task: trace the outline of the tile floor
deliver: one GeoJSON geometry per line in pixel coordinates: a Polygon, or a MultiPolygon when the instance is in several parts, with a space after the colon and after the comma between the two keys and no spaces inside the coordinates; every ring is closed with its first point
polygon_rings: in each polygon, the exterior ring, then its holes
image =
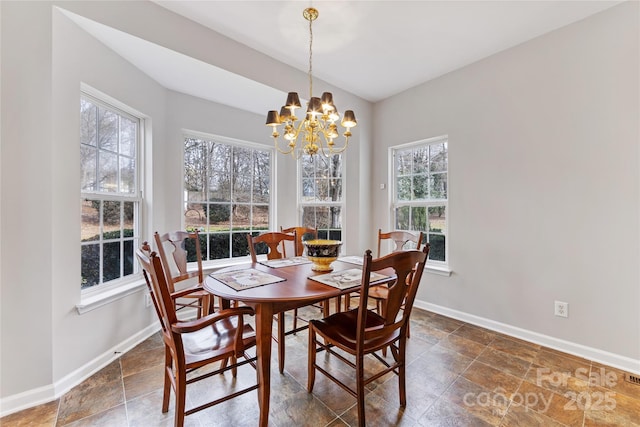
{"type": "MultiPolygon", "coordinates": [[[[406,408],[399,407],[396,375],[389,374],[370,384],[366,401],[367,426],[640,426],[640,386],[626,382],[622,371],[436,314],[414,309],[408,346],[407,386],[408,400],[406,408]]],[[[151,337],[55,401],[0,418],[1,427],[26,426],[173,426],[173,412],[161,413],[163,348],[160,334],[151,337]]],[[[284,376],[278,373],[275,346],[273,356],[270,426],[356,426],[355,399],[319,374],[312,394],[306,393],[307,365],[307,333],[303,332],[287,338],[287,356],[284,376]]],[[[187,417],[186,426],[256,426],[258,417],[257,394],[253,392],[187,417]]],[[[246,366],[233,383],[229,372],[194,385],[188,391],[188,404],[195,405],[214,390],[255,381],[255,370],[246,366]]],[[[338,364],[329,357],[325,363],[338,369],[338,364]]],[[[305,315],[316,316],[317,310],[308,308],[305,315]]]]}

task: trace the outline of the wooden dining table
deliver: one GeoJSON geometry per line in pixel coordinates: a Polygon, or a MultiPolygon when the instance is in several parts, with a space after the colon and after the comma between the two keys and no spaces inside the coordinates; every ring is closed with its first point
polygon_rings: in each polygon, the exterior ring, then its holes
{"type": "MultiPolygon", "coordinates": [[[[358,288],[340,289],[308,278],[325,272],[313,272],[311,263],[307,263],[275,268],[257,262],[227,267],[215,271],[216,275],[226,272],[241,270],[253,269],[265,272],[286,280],[279,282],[237,291],[231,287],[209,276],[205,280],[204,287],[207,291],[228,301],[232,300],[239,301],[253,308],[255,312],[257,368],[257,375],[259,384],[258,395],[260,414],[259,425],[264,427],[268,426],[270,389],[270,371],[273,318],[274,314],[293,309],[302,307],[351,292],[358,288]]],[[[362,266],[337,260],[332,265],[334,272],[357,268],[362,266]]],[[[339,309],[339,298],[337,298],[336,309],[339,309]]]]}

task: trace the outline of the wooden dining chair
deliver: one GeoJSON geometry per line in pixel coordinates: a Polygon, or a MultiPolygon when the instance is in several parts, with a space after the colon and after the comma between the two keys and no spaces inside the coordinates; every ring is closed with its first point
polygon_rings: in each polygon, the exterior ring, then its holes
{"type": "Polygon", "coordinates": [[[392,371],[398,376],[400,406],[406,407],[406,341],[410,315],[428,254],[429,247],[427,244],[423,251],[413,250],[392,253],[381,258],[372,259],[371,251],[367,250],[364,256],[359,304],[356,309],[339,312],[320,320],[311,320],[309,327],[308,368],[307,392],[312,392],[317,370],[352,395],[357,399],[358,426],[365,427],[365,385],[392,371]],[[370,286],[370,273],[375,271],[395,278],[389,287],[387,311],[382,315],[368,309],[370,286]],[[325,351],[355,370],[355,383],[346,384],[337,377],[350,378],[340,370],[324,359],[324,363],[317,364],[316,357],[317,351],[325,351]],[[365,355],[371,355],[385,366],[377,370],[376,365],[367,363],[365,355]],[[376,352],[391,348],[393,362],[386,360],[376,352]],[[354,357],[355,362],[335,351],[335,347],[354,357]],[[404,310],[399,309],[404,302],[404,310]]]}
{"type": "Polygon", "coordinates": [[[158,231],[154,233],[155,244],[165,271],[170,293],[185,289],[191,289],[195,291],[187,294],[182,298],[175,300],[177,310],[192,307],[197,308],[197,319],[213,311],[212,304],[213,296],[202,288],[203,274],[201,249],[199,236],[197,232],[176,231],[160,235],[158,231]],[[189,257],[196,261],[197,269],[191,272],[187,269],[189,257]]]}
{"type": "Polygon", "coordinates": [[[318,239],[318,233],[317,229],[308,227],[299,227],[301,226],[285,228],[281,227],[281,232],[284,233],[292,234],[296,236],[295,243],[295,256],[303,256],[304,252],[304,246],[302,242],[308,238],[313,239],[318,239]]]}
{"type": "MultiPolygon", "coordinates": [[[[381,249],[383,241],[388,240],[392,240],[394,246],[391,253],[410,249],[420,250],[423,238],[423,233],[421,232],[417,235],[404,231],[394,231],[383,233],[380,228],[378,231],[377,246],[377,258],[381,257],[382,252],[381,249]]],[[[388,288],[381,286],[371,290],[370,297],[375,301],[378,312],[380,314],[384,312],[384,308],[388,293],[388,288]]],[[[350,295],[345,295],[345,304],[347,308],[350,308],[350,295]]]]}
{"type": "MultiPolygon", "coordinates": [[[[262,250],[265,251],[264,247],[267,246],[266,254],[268,260],[286,258],[286,251],[285,242],[296,242],[295,230],[293,234],[289,234],[280,232],[268,232],[255,236],[247,234],[248,245],[253,264],[257,262],[258,249],[262,244],[262,250]]],[[[280,373],[284,373],[285,353],[285,336],[298,331],[295,328],[290,331],[285,331],[285,323],[284,312],[281,312],[274,316],[278,326],[277,336],[272,337],[278,344],[278,351],[279,369],[280,373]]],[[[297,308],[294,312],[294,318],[297,317],[297,308]]]]}
{"type": "Polygon", "coordinates": [[[161,325],[163,339],[165,347],[165,361],[162,412],[168,413],[171,389],[173,389],[175,397],[175,427],[182,427],[186,416],[254,390],[258,389],[258,383],[238,390],[234,387],[229,389],[229,393],[214,400],[189,409],[186,408],[186,389],[188,384],[231,370],[232,376],[236,377],[238,367],[249,363],[256,368],[256,357],[248,354],[248,350],[256,345],[256,337],[253,328],[244,322],[244,316],[254,314],[253,310],[247,306],[224,309],[195,320],[180,321],[177,316],[174,300],[176,296],[188,296],[194,289],[187,289],[171,294],[161,260],[155,252],[151,252],[147,242],[141,248],[136,250],[136,255],[143,270],[144,277],[161,325]],[[217,369],[209,368],[200,373],[194,371],[217,362],[222,362],[217,369]]]}

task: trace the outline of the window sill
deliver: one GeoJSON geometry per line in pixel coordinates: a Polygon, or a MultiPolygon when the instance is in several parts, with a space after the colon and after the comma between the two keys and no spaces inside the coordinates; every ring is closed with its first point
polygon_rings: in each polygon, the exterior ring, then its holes
{"type": "Polygon", "coordinates": [[[103,291],[92,292],[81,296],[81,301],[76,306],[77,313],[81,315],[117,300],[146,289],[146,284],[143,278],[141,277],[138,279],[116,287],[112,287],[103,291]]]}
{"type": "Polygon", "coordinates": [[[452,270],[450,270],[448,266],[444,265],[431,265],[427,264],[424,271],[430,273],[439,275],[447,277],[451,276],[452,272],[452,270]]]}

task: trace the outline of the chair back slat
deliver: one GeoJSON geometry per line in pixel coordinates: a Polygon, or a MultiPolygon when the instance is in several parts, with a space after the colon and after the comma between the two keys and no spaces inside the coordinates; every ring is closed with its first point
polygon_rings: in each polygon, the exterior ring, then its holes
{"type": "Polygon", "coordinates": [[[268,247],[266,255],[268,260],[286,258],[286,249],[284,243],[285,241],[296,242],[296,234],[290,234],[279,232],[267,232],[257,236],[253,236],[247,233],[247,237],[250,254],[253,262],[257,262],[257,256],[256,245],[262,243],[268,247]]]}
{"type": "Polygon", "coordinates": [[[394,231],[383,233],[380,228],[378,231],[378,251],[377,255],[379,259],[382,253],[381,248],[383,240],[392,240],[394,244],[393,252],[402,251],[408,249],[413,249],[420,250],[424,236],[421,231],[417,236],[412,233],[404,231],[394,231]]]}
{"type": "Polygon", "coordinates": [[[197,232],[175,231],[161,235],[156,232],[154,236],[158,252],[164,266],[171,292],[175,292],[177,283],[196,277],[199,283],[203,283],[202,253],[201,255],[200,237],[197,232]],[[187,268],[190,258],[197,263],[197,270],[190,273],[187,268]]]}

